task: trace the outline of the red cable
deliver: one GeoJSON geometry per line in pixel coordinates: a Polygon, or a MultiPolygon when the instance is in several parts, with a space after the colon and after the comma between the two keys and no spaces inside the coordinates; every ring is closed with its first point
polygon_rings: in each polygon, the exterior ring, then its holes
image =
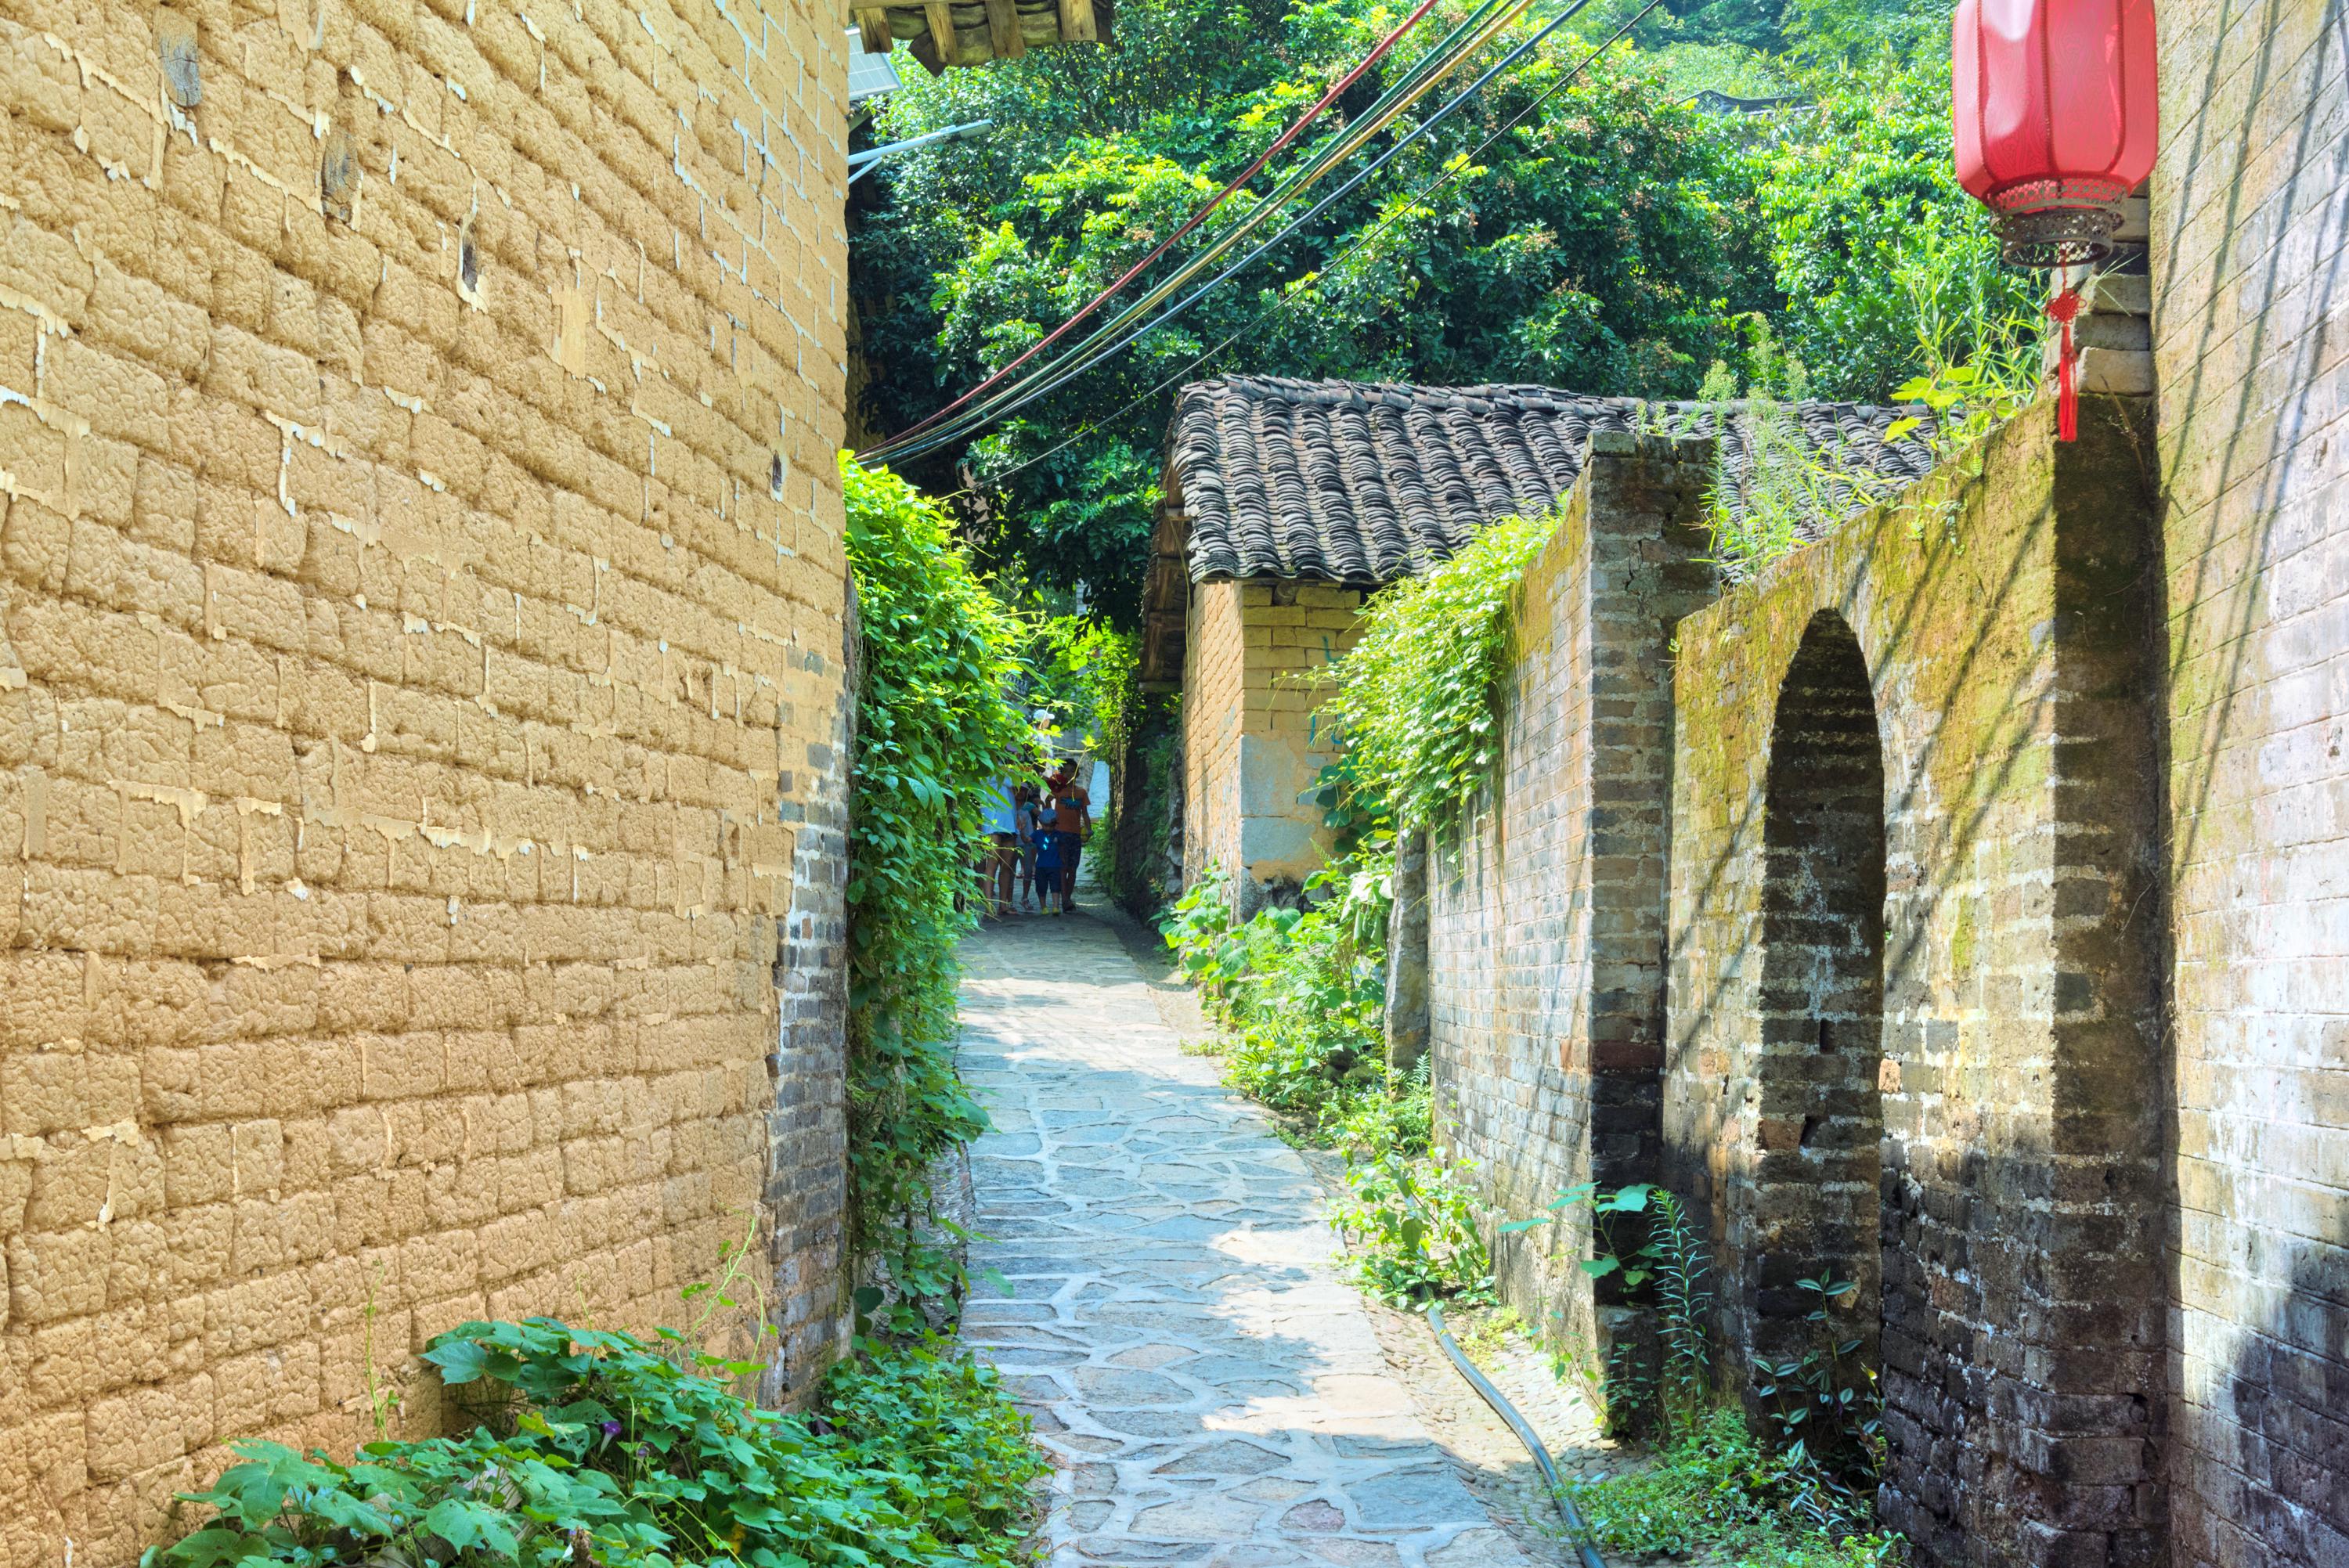
{"type": "Polygon", "coordinates": [[[1391,50],[1402,36],[1432,9],[1437,0],[1423,0],[1403,21],[1244,170],[1157,246],[1054,331],[960,397],[888,438],[889,443],[902,441],[942,419],[1004,379],[1030,359],[1047,349],[1205,221],[1221,204],[1254,177],[1347,89],[1391,50]]]}

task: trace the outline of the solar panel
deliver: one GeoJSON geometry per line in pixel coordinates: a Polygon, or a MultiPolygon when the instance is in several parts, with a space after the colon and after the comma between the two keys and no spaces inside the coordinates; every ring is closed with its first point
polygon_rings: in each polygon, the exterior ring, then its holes
{"type": "Polygon", "coordinates": [[[890,54],[868,54],[863,50],[860,29],[849,28],[847,34],[849,55],[849,102],[851,109],[901,88],[902,83],[895,73],[890,54]]]}

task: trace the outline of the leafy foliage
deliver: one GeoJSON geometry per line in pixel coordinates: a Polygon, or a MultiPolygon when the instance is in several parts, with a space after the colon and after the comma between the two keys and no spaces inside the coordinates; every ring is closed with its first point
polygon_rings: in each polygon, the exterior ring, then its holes
{"type": "MultiPolygon", "coordinates": [[[[1135,614],[1173,386],[1198,356],[1240,333],[1240,342],[1200,370],[1460,383],[1539,379],[1599,393],[1686,394],[1723,346],[1726,315],[1770,304],[1768,273],[1738,142],[1661,90],[1655,63],[1627,53],[1604,58],[1425,201],[1412,193],[1527,107],[1606,35],[1561,36],[1232,284],[937,466],[984,493],[985,550],[1043,583],[1080,585],[1117,620],[1135,614]]],[[[1001,126],[982,155],[910,153],[892,165],[885,204],[864,214],[853,245],[867,351],[877,366],[867,413],[878,429],[901,429],[1026,349],[1147,253],[1401,18],[1401,10],[1362,0],[1307,0],[1283,10],[1198,0],[1152,0],[1120,7],[1116,51],[1132,62],[1136,97],[1114,104],[1088,96],[1094,51],[1050,50],[913,87],[893,98],[874,135],[893,139],[983,116],[1001,126]]],[[[1319,128],[1159,263],[1169,270],[1209,242],[1317,143],[1319,128]]],[[[1425,46],[1417,33],[1323,121],[1333,132],[1425,46]]],[[[1407,128],[1450,96],[1439,90],[1397,123],[1407,128]]]]}
{"type": "Polygon", "coordinates": [[[1350,1196],[1333,1206],[1331,1221],[1354,1248],[1356,1275],[1366,1288],[1392,1305],[1407,1308],[1434,1297],[1455,1297],[1471,1303],[1493,1300],[1490,1261],[1477,1227],[1483,1212],[1471,1184],[1474,1166],[1391,1149],[1356,1153],[1350,1149],[1345,1175],[1350,1196]]]}
{"type": "Polygon", "coordinates": [[[211,1523],[141,1559],[145,1568],[215,1568],[218,1564],[369,1563],[387,1568],[595,1563],[616,1568],[722,1563],[761,1568],[868,1565],[1012,1564],[1026,1511],[1024,1488],[1045,1466],[991,1373],[932,1347],[870,1348],[875,1359],[837,1369],[826,1387],[821,1423],[753,1407],[720,1381],[756,1369],[688,1348],[672,1330],[660,1349],[623,1333],[573,1329],[549,1319],[470,1323],[438,1337],[425,1355],[450,1387],[471,1396],[487,1422],[465,1438],[367,1444],[349,1465],[265,1442],[239,1444],[240,1461],[188,1501],[215,1511],[211,1523]]]}
{"type": "MultiPolygon", "coordinates": [[[[922,460],[938,490],[970,489],[970,521],[984,554],[1045,585],[1077,587],[1122,625],[1136,614],[1165,428],[1180,382],[1221,372],[1475,384],[1536,380],[1589,393],[1687,397],[1716,360],[1742,371],[1739,318],[1760,312],[1823,396],[1882,399],[1920,370],[1912,304],[1920,280],[1947,319],[1977,318],[1997,332],[2030,302],[2028,277],[2000,268],[1987,222],[1950,170],[1947,0],[1670,0],[1617,48],[1423,199],[1414,193],[1516,116],[1639,10],[1643,0],[1597,0],[1567,30],[1246,273],[975,441],[922,460]],[[1700,114],[1686,100],[1702,86],[1810,101],[1762,119],[1700,114]]],[[[891,139],[984,117],[998,126],[987,141],[910,152],[867,185],[851,244],[874,428],[901,430],[1023,352],[1140,259],[1401,19],[1402,7],[1372,0],[1130,0],[1118,10],[1115,48],[1050,50],[911,84],[890,100],[872,135],[891,139]]],[[[1145,285],[1221,234],[1323,135],[1361,111],[1425,44],[1415,33],[1318,127],[1140,281],[1145,285]]],[[[1397,122],[1396,136],[1450,96],[1439,89],[1397,122]]]]}
{"type": "Polygon", "coordinates": [[[1207,1011],[1224,1028],[1218,1042],[1227,1082],[1283,1115],[1294,1135],[1340,1150],[1349,1194],[1333,1208],[1332,1221],[1350,1243],[1356,1276],[1371,1292],[1401,1306],[1435,1296],[1491,1300],[1490,1262],[1478,1228],[1481,1213],[1466,1162],[1447,1162],[1431,1150],[1432,1097],[1424,1063],[1408,1078],[1395,1082],[1382,1053],[1386,918],[1392,900],[1392,833],[1374,827],[1346,841],[1350,853],[1320,872],[1308,891],[1320,901],[1311,909],[1271,908],[1241,923],[1234,919],[1225,878],[1213,872],[1198,880],[1172,910],[1163,930],[1207,1011]]]}
{"type": "Polygon", "coordinates": [[[1560,1374],[1580,1370],[1618,1432],[1646,1419],[1661,1438],[1661,1464],[1649,1475],[1595,1489],[1594,1522],[1602,1543],[1677,1554],[1699,1548],[1756,1553],[1737,1561],[1790,1564],[1876,1563],[1898,1553],[1899,1539],[1872,1532],[1872,1497],[1889,1455],[1875,1375],[1857,1355],[1863,1341],[1845,1325],[1857,1288],[1827,1273],[1800,1284],[1814,1297],[1815,1344],[1786,1361],[1756,1363],[1757,1398],[1769,1407],[1775,1442],[1758,1442],[1739,1412],[1719,1408],[1710,1336],[1714,1303],[1708,1251],[1683,1204],[1669,1189],[1646,1183],[1609,1190],[1584,1182],[1561,1191],[1541,1214],[1501,1225],[1504,1234],[1535,1230],[1583,1209],[1592,1217],[1591,1253],[1579,1266],[1651,1315],[1661,1360],[1652,1370],[1640,1357],[1636,1336],[1619,1336],[1611,1362],[1602,1369],[1577,1368],[1570,1356],[1560,1357],[1560,1374]]]}
{"type": "Polygon", "coordinates": [[[1163,929],[1184,975],[1199,991],[1204,1008],[1222,1027],[1226,1078],[1235,1087],[1289,1117],[1307,1136],[1327,1142],[1342,1119],[1387,1090],[1381,1043],[1384,994],[1384,913],[1390,871],[1382,865],[1324,872],[1314,892],[1343,891],[1310,909],[1269,907],[1244,923],[1234,919],[1226,879],[1213,872],[1199,879],[1174,905],[1163,929]]]}
{"type": "Polygon", "coordinates": [[[1795,1357],[1757,1366],[1758,1398],[1769,1402],[1772,1420],[1790,1460],[1811,1463],[1823,1498],[1815,1505],[1841,1514],[1865,1509],[1864,1494],[1871,1494],[1889,1459],[1876,1369],[1860,1357],[1863,1337],[1847,1330],[1858,1289],[1854,1282],[1837,1279],[1831,1270],[1797,1283],[1813,1302],[1805,1320],[1813,1326],[1813,1342],[1795,1357]]]}
{"type": "Polygon", "coordinates": [[[1405,828],[1454,825],[1464,802],[1486,781],[1499,757],[1499,685],[1506,664],[1510,606],[1525,571],[1557,528],[1555,514],[1503,520],[1489,526],[1450,561],[1424,575],[1402,579],[1376,594],[1364,608],[1359,641],[1330,671],[1336,689],[1323,708],[1345,738],[1356,774],[1405,828]]]}
{"type": "Polygon", "coordinates": [[[1872,1568],[1904,1561],[1901,1538],[1877,1532],[1862,1520],[1825,1523],[1801,1505],[1811,1486],[1807,1468],[1754,1436],[1738,1411],[1721,1408],[1665,1445],[1652,1467],[1601,1481],[1569,1483],[1573,1500],[1601,1549],[1680,1557],[1698,1554],[1750,1568],[1872,1568]]]}
{"type": "Polygon", "coordinates": [[[851,790],[849,1153],[854,1248],[882,1257],[903,1303],[957,1291],[962,1282],[949,1253],[925,1242],[916,1221],[933,1210],[930,1168],[943,1152],[985,1130],[985,1113],[957,1078],[949,1047],[955,1022],[955,944],[974,916],[964,905],[986,793],[1033,753],[1031,732],[1010,697],[1027,629],[972,573],[938,509],[893,473],[864,470],[843,457],[841,471],[847,500],[846,551],[854,578],[864,643],[854,777],[851,790]]]}

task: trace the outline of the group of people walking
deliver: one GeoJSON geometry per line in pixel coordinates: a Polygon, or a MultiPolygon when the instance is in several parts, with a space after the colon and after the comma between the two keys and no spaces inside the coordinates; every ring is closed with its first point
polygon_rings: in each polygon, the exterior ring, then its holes
{"type": "Polygon", "coordinates": [[[1072,909],[1078,864],[1092,826],[1088,790],[1078,782],[1075,763],[1064,758],[1038,780],[1006,780],[990,797],[982,826],[991,841],[978,865],[979,895],[989,917],[1006,917],[1019,910],[1062,914],[1072,909]]]}

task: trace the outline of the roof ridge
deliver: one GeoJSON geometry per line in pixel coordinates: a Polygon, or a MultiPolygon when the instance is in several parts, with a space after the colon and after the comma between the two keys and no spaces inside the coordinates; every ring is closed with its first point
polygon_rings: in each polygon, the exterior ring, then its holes
{"type": "MultiPolygon", "coordinates": [[[[1735,513],[1745,507],[1757,440],[1750,427],[1758,400],[1717,403],[1592,395],[1525,382],[1459,387],[1239,375],[1186,384],[1178,394],[1167,455],[1191,527],[1185,553],[1191,579],[1275,577],[1376,583],[1432,568],[1498,518],[1548,507],[1573,487],[1594,429],[1639,429],[1645,408],[1663,409],[1721,443],[1724,503],[1735,513]]],[[[1923,442],[1885,443],[1890,423],[1921,410],[1809,398],[1788,406],[1796,436],[1834,467],[1901,480],[1920,477],[1931,464],[1923,442]]],[[[1854,486],[1830,486],[1834,504],[1852,504],[1854,486]]]]}

